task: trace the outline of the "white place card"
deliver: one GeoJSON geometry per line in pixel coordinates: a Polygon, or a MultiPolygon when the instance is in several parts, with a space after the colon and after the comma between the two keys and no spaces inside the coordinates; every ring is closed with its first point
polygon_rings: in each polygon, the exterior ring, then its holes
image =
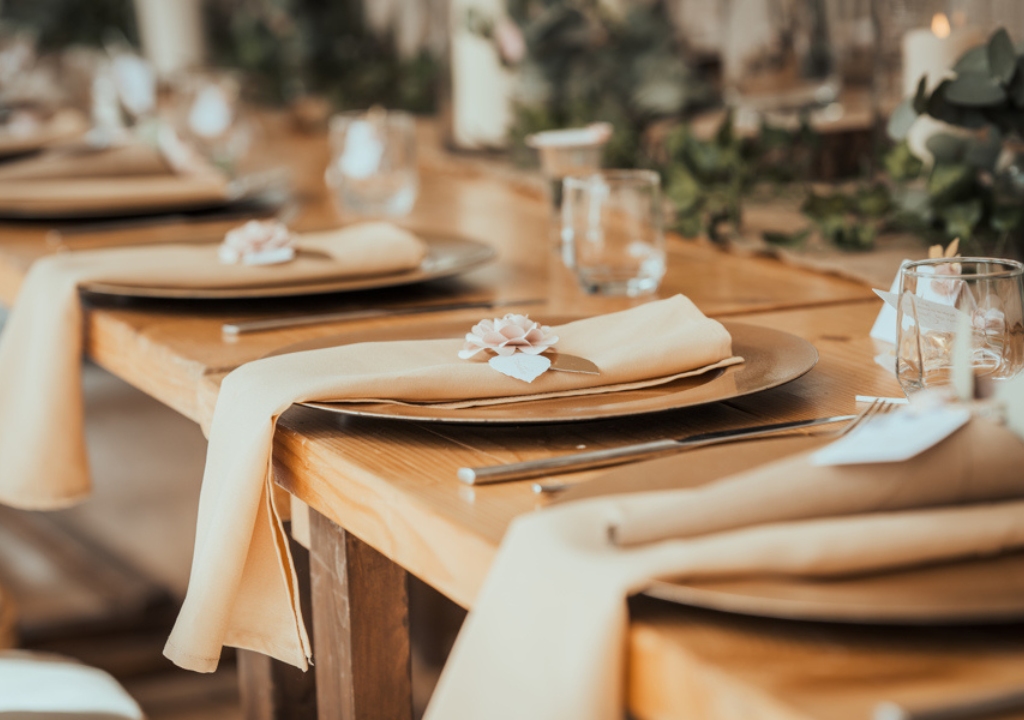
{"type": "MultiPolygon", "coordinates": [[[[955,333],[961,321],[961,316],[965,314],[951,305],[922,297],[906,295],[904,302],[913,304],[913,311],[909,307],[904,310],[905,314],[914,311],[921,327],[930,331],[955,333]]],[[[875,289],[874,293],[886,302],[886,307],[892,308],[894,320],[893,329],[895,334],[895,311],[899,295],[875,289]]],[[[895,344],[895,335],[893,340],[895,344]]]]}
{"type": "MultiPolygon", "coordinates": [[[[895,302],[890,303],[887,299],[877,316],[870,332],[870,337],[895,345],[897,341],[897,318],[895,302]]],[[[902,265],[910,261],[904,260],[890,287],[889,295],[898,296],[902,265]]],[[[875,289],[875,293],[884,299],[883,292],[875,289]]]]}
{"type": "Polygon", "coordinates": [[[969,421],[972,413],[962,406],[950,406],[927,407],[916,411],[912,409],[875,417],[844,437],[811,455],[813,465],[822,466],[902,462],[917,456],[945,439],[969,421]]]}

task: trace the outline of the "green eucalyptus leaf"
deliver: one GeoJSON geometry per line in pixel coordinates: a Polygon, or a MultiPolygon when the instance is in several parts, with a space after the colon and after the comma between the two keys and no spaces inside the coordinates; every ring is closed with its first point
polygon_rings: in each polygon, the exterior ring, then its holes
{"type": "Polygon", "coordinates": [[[993,34],[988,43],[986,50],[991,77],[997,80],[1004,85],[1010,84],[1017,70],[1017,56],[1011,39],[1005,28],[1001,28],[993,34]]]}
{"type": "Polygon", "coordinates": [[[923,167],[922,161],[914,155],[905,141],[894,146],[883,158],[883,163],[886,171],[892,179],[901,182],[915,179],[919,176],[923,167]]]}
{"type": "Polygon", "coordinates": [[[988,107],[1006,102],[1007,96],[1006,91],[1000,83],[986,75],[978,73],[968,73],[964,72],[944,88],[944,97],[949,103],[967,107],[988,107]]]}
{"type": "Polygon", "coordinates": [[[780,246],[789,246],[789,247],[801,245],[807,240],[811,233],[811,229],[807,228],[802,230],[788,233],[784,232],[767,231],[763,231],[762,235],[764,240],[770,244],[780,246]]]}
{"type": "Polygon", "coordinates": [[[733,145],[735,137],[734,130],[734,111],[730,108],[720,124],[715,135],[715,143],[721,147],[727,147],[733,145]]]}
{"type": "Polygon", "coordinates": [[[905,139],[911,127],[918,117],[918,113],[915,108],[913,99],[909,98],[899,104],[895,109],[889,119],[887,126],[887,132],[890,138],[897,142],[905,139]]]}
{"type": "Polygon", "coordinates": [[[966,51],[959,59],[953,67],[953,71],[958,75],[965,72],[972,73],[978,73],[990,75],[990,70],[987,45],[980,45],[966,51]]]}
{"type": "Polygon", "coordinates": [[[1012,103],[1019,108],[1024,108],[1024,66],[1024,57],[1020,57],[1016,59],[1018,69],[1013,81],[1008,88],[1009,93],[1012,103]]]}
{"type": "Polygon", "coordinates": [[[920,79],[913,97],[912,106],[915,113],[920,114],[926,112],[928,95],[927,92],[927,75],[923,75],[920,79]]]}
{"type": "Polygon", "coordinates": [[[997,30],[990,38],[985,47],[989,75],[1005,84],[1009,83],[1017,73],[1018,52],[1005,27],[997,30]]]}
{"type": "Polygon", "coordinates": [[[946,164],[936,163],[928,179],[927,189],[934,202],[945,202],[954,200],[970,190],[974,183],[975,173],[974,169],[964,164],[946,164]]]}
{"type": "Polygon", "coordinates": [[[892,199],[888,187],[881,183],[876,183],[868,187],[859,189],[853,201],[854,208],[857,213],[864,216],[876,218],[884,216],[892,207],[892,199]]]}
{"type": "Polygon", "coordinates": [[[982,113],[986,120],[988,125],[995,128],[1002,134],[1007,135],[1024,130],[1024,112],[1018,109],[1014,109],[1003,106],[1004,107],[991,108],[985,109],[982,113]]]}
{"type": "Polygon", "coordinates": [[[985,127],[988,123],[986,117],[976,109],[961,107],[948,102],[944,95],[951,82],[947,79],[942,81],[929,98],[927,105],[927,111],[930,116],[952,125],[973,129],[985,127]]]}
{"type": "Polygon", "coordinates": [[[699,214],[691,214],[677,217],[674,227],[675,231],[686,238],[692,238],[700,236],[704,228],[702,220],[699,214]]]}
{"type": "Polygon", "coordinates": [[[666,195],[680,213],[686,213],[699,206],[703,198],[703,191],[701,185],[685,167],[675,165],[668,173],[665,191],[666,195]]]}
{"type": "Polygon", "coordinates": [[[850,204],[846,196],[839,193],[828,195],[820,195],[810,192],[801,207],[803,213],[816,220],[823,221],[829,218],[842,215],[846,213],[850,204]]]}
{"type": "Polygon", "coordinates": [[[1021,228],[1024,223],[1024,207],[1012,206],[1003,206],[998,208],[993,212],[990,222],[993,229],[999,232],[1012,232],[1021,228]]]}
{"type": "Polygon", "coordinates": [[[970,238],[981,219],[983,214],[983,207],[982,202],[978,197],[964,202],[948,205],[939,209],[939,215],[945,223],[945,232],[948,237],[970,238]]]}
{"type": "Polygon", "coordinates": [[[931,152],[937,163],[950,164],[958,163],[962,161],[968,145],[968,138],[946,133],[937,133],[927,139],[925,146],[931,152]]]}
{"type": "Polygon", "coordinates": [[[992,171],[994,170],[1003,147],[1002,134],[993,126],[981,137],[973,137],[967,140],[963,155],[963,162],[975,168],[992,171]]]}
{"type": "Polygon", "coordinates": [[[871,224],[862,223],[848,226],[847,232],[845,238],[846,242],[841,244],[840,247],[847,249],[858,251],[867,251],[873,248],[877,233],[876,227],[871,224]]]}

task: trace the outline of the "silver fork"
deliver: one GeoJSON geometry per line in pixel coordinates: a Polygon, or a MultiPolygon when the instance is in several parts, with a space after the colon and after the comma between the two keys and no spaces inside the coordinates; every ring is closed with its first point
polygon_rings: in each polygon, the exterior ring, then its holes
{"type": "MultiPolygon", "coordinates": [[[[839,430],[822,433],[815,433],[816,435],[833,437],[837,439],[846,435],[874,417],[891,412],[899,407],[899,403],[882,398],[876,398],[872,403],[850,419],[848,423],[839,430]]],[[[560,481],[545,481],[533,483],[532,491],[538,494],[548,494],[561,492],[580,483],[568,483],[560,481]]],[[[737,438],[724,438],[719,442],[709,441],[699,443],[692,447],[703,447],[724,442],[736,442],[737,438]]],[[[764,434],[748,435],[746,439],[757,439],[765,436],[764,434]]],[[[687,446],[682,446],[679,450],[685,450],[687,446]]],[[[571,467],[564,471],[572,471],[571,467]]]]}

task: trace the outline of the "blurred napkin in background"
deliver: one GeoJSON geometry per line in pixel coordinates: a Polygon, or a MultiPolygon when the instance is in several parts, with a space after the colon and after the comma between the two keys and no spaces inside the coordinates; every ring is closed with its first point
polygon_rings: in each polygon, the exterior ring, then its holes
{"type": "MultiPolygon", "coordinates": [[[[806,453],[697,487],[687,487],[688,470],[696,461],[692,453],[656,462],[675,469],[685,489],[608,496],[568,503],[523,516],[512,523],[490,572],[457,641],[426,714],[427,720],[530,719],[537,720],[618,720],[623,714],[627,617],[625,598],[658,578],[717,578],[770,574],[822,577],[877,571],[996,553],[1024,547],[1024,490],[1019,468],[1024,467],[1024,443],[1014,432],[990,420],[976,418],[942,442],[907,462],[817,467],[806,453]]],[[[606,477],[631,476],[633,487],[644,487],[644,464],[614,470],[606,477]]]]}
{"type": "Polygon", "coordinates": [[[292,262],[270,266],[223,265],[218,258],[218,246],[212,243],[151,245],[59,253],[39,260],[28,271],[0,339],[0,502],[26,509],[55,509],[84,499],[90,488],[84,445],[80,366],[83,343],[83,318],[78,286],[89,281],[189,288],[249,287],[406,271],[418,267],[427,253],[425,243],[413,234],[387,223],[363,223],[336,230],[296,235],[299,256],[292,262]]]}
{"type": "Polygon", "coordinates": [[[69,145],[45,151],[39,154],[0,163],[0,183],[46,180],[171,175],[176,172],[158,148],[141,142],[131,143],[104,148],[97,148],[82,144],[69,145]]]}

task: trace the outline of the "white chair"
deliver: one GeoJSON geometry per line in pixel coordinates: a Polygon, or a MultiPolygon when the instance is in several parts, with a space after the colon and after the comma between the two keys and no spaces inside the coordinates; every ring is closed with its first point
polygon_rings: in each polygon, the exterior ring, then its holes
{"type": "Polygon", "coordinates": [[[143,720],[143,711],[114,678],[105,672],[59,656],[29,652],[8,650],[0,652],[0,720],[127,720],[143,720]]]}

